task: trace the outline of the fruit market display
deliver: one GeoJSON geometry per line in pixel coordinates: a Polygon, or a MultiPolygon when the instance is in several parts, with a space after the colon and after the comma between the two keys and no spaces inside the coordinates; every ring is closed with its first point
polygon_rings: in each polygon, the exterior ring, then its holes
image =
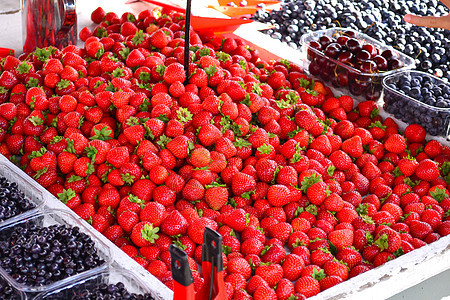
{"type": "Polygon", "coordinates": [[[266,32],[272,37],[282,41],[295,48],[299,47],[299,42],[302,35],[307,32],[334,27],[348,27],[359,31],[396,48],[407,55],[416,59],[416,65],[419,70],[431,73],[439,77],[450,79],[450,62],[448,55],[450,48],[450,32],[440,29],[431,29],[414,26],[403,21],[403,16],[408,13],[423,15],[448,15],[448,9],[437,0],[425,1],[416,0],[412,1],[401,0],[389,1],[376,0],[366,1],[328,0],[314,1],[310,0],[292,1],[283,1],[280,9],[269,12],[262,10],[256,12],[253,18],[259,21],[273,24],[275,28],[266,32]]]}
{"type": "Polygon", "coordinates": [[[204,227],[211,227],[223,236],[223,258],[228,299],[304,299],[434,241],[450,233],[448,180],[450,148],[435,141],[425,141],[426,129],[414,123],[401,132],[393,119],[381,119],[375,101],[365,101],[355,105],[350,96],[335,98],[329,88],[305,75],[299,67],[286,61],[260,61],[257,51],[237,39],[191,33],[190,62],[188,76],[184,72],[184,15],[171,12],[156,16],[149,10],[138,15],[106,13],[99,7],[92,14],[92,20],[100,24],[92,31],[86,27],[79,32],[85,47],[69,46],[63,49],[45,48],[18,57],[9,56],[1,63],[0,88],[0,153],[17,162],[24,171],[166,285],[173,289],[168,248],[173,242],[188,253],[196,291],[204,284],[197,263],[201,262],[204,227]]]}

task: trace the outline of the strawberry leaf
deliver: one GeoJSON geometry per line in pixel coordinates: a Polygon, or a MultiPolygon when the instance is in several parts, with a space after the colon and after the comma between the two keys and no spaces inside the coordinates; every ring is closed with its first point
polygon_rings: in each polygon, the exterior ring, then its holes
{"type": "Polygon", "coordinates": [[[132,44],[135,45],[141,44],[145,39],[145,36],[143,30],[138,30],[131,40],[132,44]]]}
{"type": "Polygon", "coordinates": [[[96,139],[104,141],[109,140],[113,139],[112,138],[110,135],[112,134],[112,130],[108,129],[105,125],[105,127],[103,127],[99,130],[96,128],[94,128],[94,136],[90,137],[90,140],[94,140],[96,139]]]}
{"type": "Polygon", "coordinates": [[[153,225],[151,224],[145,224],[143,229],[141,229],[141,234],[143,239],[151,243],[154,243],[159,237],[160,236],[156,233],[159,232],[159,227],[153,227],[153,225]]]}

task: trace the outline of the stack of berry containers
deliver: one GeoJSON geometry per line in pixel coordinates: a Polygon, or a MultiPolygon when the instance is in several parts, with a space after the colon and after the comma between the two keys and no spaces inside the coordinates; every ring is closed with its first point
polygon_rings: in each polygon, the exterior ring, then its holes
{"type": "Polygon", "coordinates": [[[15,296],[7,299],[33,299],[40,294],[67,286],[76,285],[79,281],[89,279],[92,285],[98,282],[95,278],[108,271],[111,255],[108,246],[98,239],[91,229],[69,213],[55,210],[51,211],[42,210],[33,214],[25,216],[12,222],[6,222],[0,226],[0,278],[13,288],[15,296]]]}
{"type": "Polygon", "coordinates": [[[305,64],[304,69],[314,76],[332,84],[336,88],[343,90],[348,90],[353,95],[364,100],[378,100],[382,91],[382,81],[384,77],[406,70],[412,69],[415,65],[414,60],[410,57],[366,35],[352,29],[338,27],[311,32],[303,35],[300,40],[302,53],[305,59],[305,64]],[[329,44],[338,44],[332,49],[325,50],[329,44]],[[346,45],[348,40],[352,40],[355,45],[346,45]],[[375,56],[384,57],[384,61],[381,57],[380,62],[376,61],[375,56]]]}
{"type": "Polygon", "coordinates": [[[449,140],[450,130],[450,84],[432,75],[419,71],[406,71],[387,76],[383,81],[383,92],[382,103],[384,110],[392,115],[397,119],[409,124],[421,124],[431,136],[444,138],[449,140]]]}
{"type": "Polygon", "coordinates": [[[45,203],[42,192],[34,186],[28,183],[23,175],[13,171],[10,166],[2,161],[0,161],[0,226],[4,223],[13,223],[22,218],[33,214],[40,210],[45,203]]]}
{"type": "Polygon", "coordinates": [[[77,282],[73,284],[62,287],[55,290],[45,292],[38,295],[35,299],[40,300],[47,299],[45,300],[76,299],[91,299],[88,297],[94,294],[107,295],[111,295],[117,292],[121,293],[122,299],[134,299],[151,300],[155,299],[151,294],[151,288],[147,283],[143,281],[133,273],[119,267],[111,267],[108,271],[100,272],[93,276],[77,282]],[[129,293],[128,297],[125,293],[129,293]]]}

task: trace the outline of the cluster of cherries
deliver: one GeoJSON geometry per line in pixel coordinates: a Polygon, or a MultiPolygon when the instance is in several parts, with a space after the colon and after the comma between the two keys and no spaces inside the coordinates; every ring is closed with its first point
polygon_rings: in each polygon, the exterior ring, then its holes
{"type": "Polygon", "coordinates": [[[390,49],[382,50],[373,45],[357,39],[355,31],[346,31],[334,37],[323,35],[317,40],[309,42],[308,59],[310,60],[309,71],[312,75],[319,76],[323,79],[331,82],[336,88],[348,87],[351,93],[357,96],[364,95],[369,100],[376,100],[380,96],[381,86],[381,78],[375,74],[402,68],[404,64],[400,59],[398,54],[390,49]],[[316,49],[320,54],[316,53],[316,49]]]}

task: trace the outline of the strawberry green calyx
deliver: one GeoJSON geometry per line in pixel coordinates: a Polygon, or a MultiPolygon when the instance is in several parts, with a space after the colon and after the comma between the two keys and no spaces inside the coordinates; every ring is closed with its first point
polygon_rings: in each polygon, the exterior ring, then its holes
{"type": "Polygon", "coordinates": [[[308,205],[305,209],[305,211],[306,211],[313,215],[317,215],[318,211],[319,210],[317,206],[313,204],[308,205]]]}
{"type": "Polygon", "coordinates": [[[358,214],[358,215],[362,216],[363,215],[368,215],[368,204],[366,203],[360,203],[358,207],[355,209],[358,214]]]}
{"type": "Polygon", "coordinates": [[[292,294],[292,296],[291,294],[287,300],[298,300],[298,297],[292,294]]]}
{"type": "Polygon", "coordinates": [[[188,247],[182,243],[179,239],[176,239],[173,243],[178,247],[183,250],[184,250],[188,247]]]}
{"type": "Polygon", "coordinates": [[[301,183],[301,190],[306,192],[307,189],[314,184],[322,181],[322,179],[315,173],[309,176],[305,177],[301,183]]]}
{"type": "Polygon", "coordinates": [[[68,143],[66,149],[62,150],[64,151],[68,151],[67,152],[75,154],[76,152],[74,146],[74,141],[72,139],[68,139],[67,137],[67,141],[68,143]]]}
{"type": "Polygon", "coordinates": [[[232,248],[229,246],[223,245],[222,243],[222,250],[225,255],[227,255],[231,253],[232,252],[232,248]]]}
{"type": "Polygon", "coordinates": [[[320,280],[326,277],[326,275],[323,269],[322,268],[319,272],[316,268],[313,268],[313,272],[312,277],[317,280],[319,281],[320,280]]]}
{"type": "Polygon", "coordinates": [[[36,48],[34,52],[34,54],[38,60],[39,60],[45,63],[50,57],[52,54],[56,52],[56,48],[55,48],[51,46],[50,47],[44,48],[36,48]]]}
{"type": "Polygon", "coordinates": [[[34,176],[32,177],[36,179],[38,179],[39,178],[48,171],[48,167],[44,167],[44,168],[38,170],[34,176]]]}
{"type": "Polygon", "coordinates": [[[70,81],[66,79],[64,79],[60,80],[57,84],[57,87],[60,89],[64,89],[68,87],[69,86],[71,82],[70,81]]]}
{"type": "Polygon", "coordinates": [[[141,43],[145,40],[145,36],[143,30],[138,30],[131,40],[131,41],[133,45],[137,45],[141,43]]]}
{"type": "Polygon", "coordinates": [[[121,174],[121,176],[122,180],[126,183],[124,184],[131,185],[135,180],[135,176],[132,175],[128,173],[124,174],[121,174]]]}
{"type": "Polygon", "coordinates": [[[286,59],[280,59],[279,62],[285,66],[286,66],[286,68],[290,69],[290,62],[286,59]]]}
{"type": "Polygon", "coordinates": [[[127,20],[128,22],[132,22],[132,23],[136,21],[136,16],[135,18],[134,14],[131,14],[131,13],[127,15],[127,20]]]}
{"type": "Polygon", "coordinates": [[[123,69],[118,67],[118,68],[115,69],[111,74],[111,75],[113,78],[117,78],[124,77],[125,75],[124,71],[123,70],[123,69]]]}
{"type": "Polygon", "coordinates": [[[256,191],[257,190],[253,190],[251,191],[246,192],[242,194],[241,193],[241,197],[246,199],[250,199],[251,194],[255,193],[256,191]]]}
{"type": "Polygon", "coordinates": [[[160,138],[157,143],[162,149],[165,149],[167,145],[172,139],[166,136],[167,135],[164,135],[160,136],[160,138]]]}
{"type": "Polygon", "coordinates": [[[157,73],[161,76],[163,76],[164,72],[165,72],[166,66],[162,65],[158,65],[155,70],[156,70],[157,73]]]}
{"type": "Polygon", "coordinates": [[[440,167],[440,169],[442,176],[447,176],[449,174],[450,170],[450,161],[445,161],[440,167]]]}
{"type": "Polygon", "coordinates": [[[259,86],[262,84],[258,83],[254,83],[256,84],[253,84],[252,88],[252,92],[253,92],[260,96],[262,95],[263,89],[259,86]]]}
{"type": "Polygon", "coordinates": [[[388,249],[389,245],[388,240],[388,236],[386,234],[382,234],[374,243],[376,245],[377,245],[380,250],[380,251],[384,251],[384,250],[388,249]]]}
{"type": "Polygon", "coordinates": [[[24,62],[20,63],[17,67],[16,70],[19,74],[23,74],[27,73],[31,70],[31,66],[30,64],[26,62],[24,62]]]}
{"type": "Polygon", "coordinates": [[[334,170],[335,172],[336,168],[335,166],[328,166],[327,170],[326,170],[328,175],[331,177],[334,175],[334,170]]]}
{"type": "Polygon", "coordinates": [[[392,253],[395,257],[398,257],[404,254],[405,254],[405,253],[402,247],[400,247],[400,248],[396,250],[396,251],[392,253]]]}
{"type": "Polygon", "coordinates": [[[128,47],[127,47],[123,48],[123,49],[119,51],[120,56],[124,59],[126,59],[131,51],[130,50],[128,47]]]}
{"type": "Polygon", "coordinates": [[[306,92],[307,93],[315,97],[318,96],[319,93],[318,92],[311,89],[307,89],[306,92]]]}
{"type": "Polygon", "coordinates": [[[263,145],[257,148],[257,152],[258,151],[261,153],[266,154],[270,154],[272,151],[272,147],[270,145],[264,144],[263,145]]]}
{"type": "Polygon", "coordinates": [[[168,118],[166,113],[162,114],[161,114],[158,116],[156,118],[164,122],[168,122],[170,119],[168,118]]]}
{"type": "Polygon", "coordinates": [[[244,147],[248,147],[252,145],[252,144],[245,139],[241,138],[237,138],[235,142],[232,144],[236,147],[240,149],[244,147]]]}
{"type": "Polygon", "coordinates": [[[140,72],[139,75],[139,80],[146,82],[150,81],[151,79],[151,73],[145,72],[140,72]]]}
{"type": "Polygon", "coordinates": [[[274,246],[272,245],[267,245],[269,246],[265,246],[261,252],[260,256],[261,254],[261,256],[267,253],[267,251],[268,251],[274,246]]]}
{"type": "Polygon", "coordinates": [[[137,118],[133,116],[129,117],[126,121],[126,124],[129,126],[140,125],[140,121],[139,118],[137,118]]]}
{"type": "Polygon", "coordinates": [[[247,92],[245,96],[244,95],[244,100],[243,100],[239,103],[244,104],[246,104],[244,105],[250,106],[252,105],[252,101],[250,100],[250,96],[247,92]]]}
{"type": "Polygon", "coordinates": [[[72,175],[67,181],[68,182],[75,182],[83,179],[82,178],[82,177],[76,175],[72,175]]]}
{"type": "Polygon", "coordinates": [[[376,128],[374,127],[379,128],[385,130],[385,129],[388,128],[379,121],[375,121],[377,122],[372,122],[369,126],[369,128],[376,128]]]}
{"type": "Polygon", "coordinates": [[[108,35],[107,30],[104,28],[99,26],[97,29],[96,36],[99,38],[107,37],[108,35]]]}
{"type": "Polygon", "coordinates": [[[64,189],[62,193],[58,193],[57,195],[60,201],[64,203],[65,204],[67,204],[68,201],[75,197],[76,197],[76,192],[71,189],[64,189]]]}
{"type": "Polygon", "coordinates": [[[159,231],[159,227],[153,227],[153,225],[151,224],[145,224],[143,230],[142,228],[141,232],[143,239],[151,243],[154,243],[159,237],[159,235],[157,234],[159,231]]]}
{"type": "Polygon", "coordinates": [[[32,151],[32,153],[27,157],[30,159],[43,156],[47,151],[48,150],[44,147],[43,147],[38,151],[32,151]]]}
{"type": "Polygon", "coordinates": [[[302,87],[306,89],[310,86],[311,82],[310,84],[310,81],[305,78],[300,78],[298,79],[300,87],[302,87]]]}
{"type": "Polygon", "coordinates": [[[231,59],[230,55],[224,52],[220,51],[218,52],[216,52],[216,57],[219,61],[224,62],[225,62],[231,59]]]}
{"type": "Polygon", "coordinates": [[[193,114],[187,109],[189,108],[180,107],[177,111],[177,118],[180,122],[185,123],[192,121],[193,114]]]}
{"type": "Polygon", "coordinates": [[[206,56],[212,55],[211,54],[211,50],[207,48],[202,48],[198,50],[199,57],[206,56]]]}
{"type": "Polygon", "coordinates": [[[369,232],[367,230],[366,235],[366,239],[369,245],[373,244],[374,240],[373,235],[369,232]]]}
{"type": "Polygon", "coordinates": [[[216,65],[213,64],[209,66],[204,69],[208,77],[209,78],[213,76],[217,73],[218,70],[216,65]]]}
{"type": "Polygon", "coordinates": [[[434,199],[440,203],[440,202],[446,198],[450,197],[449,196],[447,193],[446,189],[441,188],[437,188],[430,192],[430,196],[434,199]]]}
{"type": "Polygon", "coordinates": [[[206,189],[209,189],[215,187],[226,187],[226,184],[221,184],[217,182],[213,182],[210,184],[205,186],[206,189]]]}
{"type": "Polygon", "coordinates": [[[90,140],[94,140],[96,139],[104,141],[112,139],[110,135],[111,135],[112,131],[105,126],[99,130],[95,128],[94,129],[94,136],[90,137],[90,140]]]}

